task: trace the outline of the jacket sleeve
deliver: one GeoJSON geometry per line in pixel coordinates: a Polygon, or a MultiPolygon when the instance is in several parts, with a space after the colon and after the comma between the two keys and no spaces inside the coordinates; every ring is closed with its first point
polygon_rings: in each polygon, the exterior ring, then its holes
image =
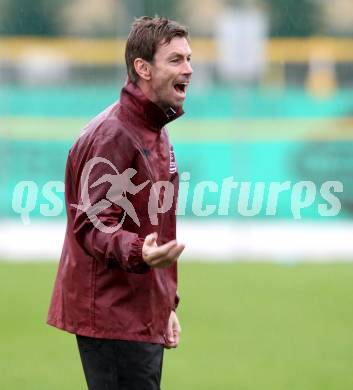
{"type": "Polygon", "coordinates": [[[116,204],[107,200],[107,194],[109,190],[118,199],[125,196],[124,191],[120,195],[120,190],[126,188],[123,178],[118,175],[130,168],[133,161],[135,150],[127,136],[121,136],[118,140],[114,138],[109,140],[96,139],[91,146],[86,158],[80,162],[80,169],[74,168],[73,160],[69,155],[66,183],[70,183],[77,205],[72,205],[76,202],[67,202],[73,217],[73,232],[81,247],[93,258],[103,261],[108,261],[112,259],[118,262],[121,268],[127,272],[140,273],[146,273],[150,268],[144,261],[142,257],[142,248],[144,239],[137,234],[123,229],[123,223],[124,210],[116,204]],[[121,223],[120,229],[116,227],[121,223]],[[76,170],[80,172],[78,176],[76,170]]]}

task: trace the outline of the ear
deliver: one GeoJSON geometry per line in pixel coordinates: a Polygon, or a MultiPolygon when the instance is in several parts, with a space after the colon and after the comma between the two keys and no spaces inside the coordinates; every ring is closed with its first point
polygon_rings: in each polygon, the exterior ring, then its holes
{"type": "Polygon", "coordinates": [[[134,64],[135,70],[139,77],[145,80],[150,80],[151,78],[151,73],[150,64],[146,61],[140,58],[136,58],[134,61],[134,64]]]}

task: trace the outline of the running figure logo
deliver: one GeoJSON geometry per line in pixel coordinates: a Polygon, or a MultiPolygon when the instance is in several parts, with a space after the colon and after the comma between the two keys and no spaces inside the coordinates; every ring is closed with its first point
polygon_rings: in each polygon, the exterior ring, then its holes
{"type": "Polygon", "coordinates": [[[115,166],[107,159],[99,157],[94,157],[86,163],[81,176],[81,192],[82,204],[70,204],[74,207],[85,212],[90,220],[96,228],[105,233],[113,233],[121,228],[127,214],[140,228],[140,222],[133,206],[127,197],[127,193],[134,195],[141,191],[149,182],[149,180],[136,186],[130,179],[138,172],[132,168],[128,168],[120,174],[115,166]],[[124,211],[123,216],[119,223],[115,226],[107,226],[99,220],[97,215],[114,204],[117,205],[124,211]],[[104,163],[110,166],[117,174],[105,174],[97,180],[88,188],[88,181],[93,168],[100,163],[104,163]],[[96,187],[104,183],[110,183],[111,186],[106,195],[106,199],[102,199],[93,205],[91,203],[88,189],[96,187]]]}

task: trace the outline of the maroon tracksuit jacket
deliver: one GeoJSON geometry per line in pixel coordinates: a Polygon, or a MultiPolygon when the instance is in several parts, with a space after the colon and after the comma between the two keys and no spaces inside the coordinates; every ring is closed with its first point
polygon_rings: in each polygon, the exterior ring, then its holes
{"type": "MultiPolygon", "coordinates": [[[[122,90],[120,101],[107,109],[90,122],[70,151],[67,162],[65,182],[65,194],[67,213],[67,229],[48,316],[48,324],[69,332],[91,337],[142,341],[164,344],[164,336],[171,310],[175,309],[178,300],[176,292],[177,278],[177,264],[163,269],[151,268],[143,261],[141,251],[145,236],[153,232],[158,232],[158,245],[176,238],[176,203],[178,192],[178,175],[173,151],[164,125],[182,114],[182,110],[168,114],[146,98],[137,86],[128,81],[122,90]],[[156,214],[157,221],[150,220],[149,209],[152,183],[167,181],[174,185],[174,193],[169,211],[156,214]],[[148,181],[144,188],[136,187],[148,181]],[[117,230],[119,222],[123,225],[117,230]]],[[[164,202],[162,189],[155,203],[160,207],[164,202]]]]}

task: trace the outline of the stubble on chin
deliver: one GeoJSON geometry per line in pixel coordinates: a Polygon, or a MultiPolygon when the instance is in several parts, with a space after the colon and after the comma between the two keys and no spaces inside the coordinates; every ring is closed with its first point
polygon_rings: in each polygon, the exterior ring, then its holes
{"type": "Polygon", "coordinates": [[[175,102],[171,103],[164,101],[162,102],[156,102],[157,105],[165,112],[166,112],[171,108],[175,110],[182,109],[183,105],[184,102],[176,103],[175,102]]]}

